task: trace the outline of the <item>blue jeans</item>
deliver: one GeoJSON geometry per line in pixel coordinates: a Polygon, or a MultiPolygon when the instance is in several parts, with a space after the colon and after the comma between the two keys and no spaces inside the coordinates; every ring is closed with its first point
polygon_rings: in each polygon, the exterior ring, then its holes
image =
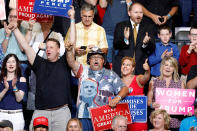
{"type": "Polygon", "coordinates": [[[110,63],[112,63],[112,57],[113,47],[113,43],[114,37],[115,36],[111,35],[106,34],[106,36],[108,44],[108,48],[107,61],[110,63]]]}
{"type": "Polygon", "coordinates": [[[93,127],[92,124],[91,119],[87,118],[81,118],[80,120],[82,124],[82,131],[93,131],[93,127]]]}
{"type": "Polygon", "coordinates": [[[190,26],[189,23],[190,14],[193,7],[195,15],[194,17],[194,21],[196,21],[197,23],[197,0],[179,0],[182,14],[182,26],[183,26],[185,27],[190,26]]]}

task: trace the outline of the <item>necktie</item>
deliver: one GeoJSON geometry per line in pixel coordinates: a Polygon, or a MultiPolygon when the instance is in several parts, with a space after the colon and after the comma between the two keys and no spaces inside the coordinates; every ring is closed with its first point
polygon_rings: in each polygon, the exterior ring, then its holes
{"type": "Polygon", "coordinates": [[[137,24],[133,24],[133,28],[134,26],[133,31],[134,39],[134,43],[136,46],[137,33],[137,29],[136,28],[137,24]]]}

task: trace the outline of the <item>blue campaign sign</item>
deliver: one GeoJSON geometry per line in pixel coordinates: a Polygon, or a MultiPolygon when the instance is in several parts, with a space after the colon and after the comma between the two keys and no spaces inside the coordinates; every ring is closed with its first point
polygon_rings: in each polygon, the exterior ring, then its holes
{"type": "MultiPolygon", "coordinates": [[[[129,96],[125,97],[122,101],[121,99],[121,103],[128,103],[129,105],[131,115],[132,119],[132,122],[147,122],[147,96],[129,96]]],[[[114,98],[113,96],[112,98],[114,98]]]]}
{"type": "Polygon", "coordinates": [[[35,0],[33,11],[33,13],[44,14],[58,16],[63,16],[68,17],[68,14],[67,13],[70,8],[70,5],[72,5],[72,0],[35,0]]]}

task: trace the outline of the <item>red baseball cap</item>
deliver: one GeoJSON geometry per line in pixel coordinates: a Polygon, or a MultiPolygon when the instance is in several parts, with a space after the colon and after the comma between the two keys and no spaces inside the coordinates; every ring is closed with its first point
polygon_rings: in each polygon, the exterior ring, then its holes
{"type": "Polygon", "coordinates": [[[43,125],[48,127],[48,119],[46,117],[42,116],[40,117],[36,117],[33,122],[33,126],[35,127],[36,126],[43,125]]]}

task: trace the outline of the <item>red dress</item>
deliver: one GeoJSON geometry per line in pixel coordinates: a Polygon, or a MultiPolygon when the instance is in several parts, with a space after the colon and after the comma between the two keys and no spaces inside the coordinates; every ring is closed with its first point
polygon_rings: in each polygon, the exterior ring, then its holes
{"type": "MultiPolygon", "coordinates": [[[[129,88],[133,88],[133,90],[128,96],[143,95],[144,95],[144,87],[140,87],[137,82],[136,79],[137,76],[134,76],[134,77],[129,87],[129,88]]],[[[128,127],[128,131],[141,131],[149,129],[148,128],[148,127],[147,123],[131,123],[133,124],[129,124],[128,127]]]]}

